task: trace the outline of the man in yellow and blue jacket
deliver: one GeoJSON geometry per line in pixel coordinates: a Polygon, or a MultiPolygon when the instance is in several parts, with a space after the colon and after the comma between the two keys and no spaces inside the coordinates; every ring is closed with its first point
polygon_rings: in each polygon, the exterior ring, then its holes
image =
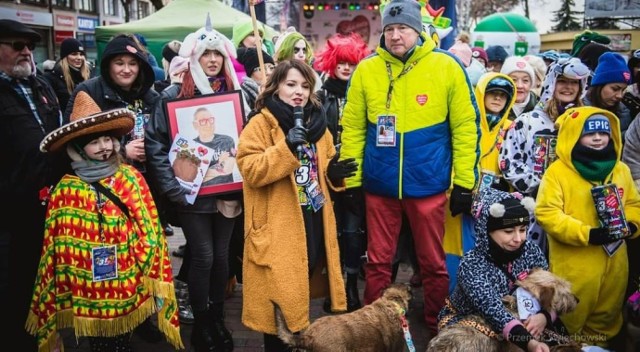
{"type": "Polygon", "coordinates": [[[424,289],[424,313],[427,326],[433,335],[437,331],[436,318],[448,293],[448,279],[443,244],[446,192],[451,183],[452,171],[454,187],[452,192],[451,211],[456,214],[470,209],[471,193],[478,179],[479,137],[479,113],[471,86],[461,63],[450,54],[437,48],[433,40],[423,33],[419,3],[414,0],[394,0],[386,5],[382,17],[383,34],[375,54],[361,61],[350,80],[342,123],[342,159],[355,158],[361,166],[355,176],[347,179],[347,188],[362,187],[365,193],[368,240],[368,258],[364,299],[367,305],[379,297],[382,291],[391,282],[391,265],[396,250],[403,212],[407,217],[412,231],[424,289]]]}

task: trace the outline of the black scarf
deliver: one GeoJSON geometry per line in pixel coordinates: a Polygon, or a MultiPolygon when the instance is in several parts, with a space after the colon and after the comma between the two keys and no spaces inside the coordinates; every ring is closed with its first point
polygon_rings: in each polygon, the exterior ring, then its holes
{"type": "Polygon", "coordinates": [[[525,242],[517,249],[513,251],[508,251],[499,246],[489,235],[488,241],[489,247],[489,254],[491,258],[496,264],[503,265],[512,262],[521,256],[525,245],[525,242]]]}
{"type": "Polygon", "coordinates": [[[77,85],[83,82],[84,80],[84,78],[83,78],[80,70],[71,66],[69,66],[69,73],[71,78],[74,83],[74,85],[77,85]]]}
{"type": "MultiPolygon", "coordinates": [[[[308,132],[307,136],[310,143],[315,143],[323,136],[327,129],[326,117],[324,111],[320,108],[315,107],[310,101],[304,108],[304,125],[308,132]]],[[[294,126],[293,110],[293,106],[285,103],[276,96],[265,98],[265,104],[267,108],[277,120],[280,127],[284,133],[286,135],[290,129],[294,126]]]]}
{"type": "Polygon", "coordinates": [[[574,166],[581,176],[590,181],[603,181],[611,172],[617,161],[617,156],[615,150],[613,141],[611,139],[608,144],[604,149],[596,150],[577,143],[574,147],[571,154],[572,162],[574,166]]]}
{"type": "Polygon", "coordinates": [[[323,88],[329,92],[340,98],[345,97],[347,89],[347,82],[336,78],[328,78],[323,84],[322,88],[323,88]]]}

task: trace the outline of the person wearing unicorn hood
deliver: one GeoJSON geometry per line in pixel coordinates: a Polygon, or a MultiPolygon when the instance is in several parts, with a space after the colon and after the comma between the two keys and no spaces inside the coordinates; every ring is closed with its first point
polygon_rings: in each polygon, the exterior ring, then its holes
{"type": "MultiPolygon", "coordinates": [[[[233,351],[233,342],[231,334],[224,324],[224,306],[225,290],[229,274],[228,256],[230,240],[235,223],[242,210],[239,197],[235,195],[220,197],[206,197],[198,196],[192,206],[186,201],[188,191],[180,185],[170,164],[168,154],[173,140],[167,124],[168,119],[164,107],[166,101],[178,98],[191,98],[206,94],[219,93],[241,89],[230,59],[235,53],[235,49],[231,41],[212,27],[208,15],[205,26],[186,36],[179,51],[179,56],[188,60],[188,70],[174,58],[176,65],[172,84],[161,93],[145,132],[147,137],[145,144],[149,168],[156,178],[160,192],[175,204],[182,227],[191,252],[191,262],[187,283],[195,320],[195,324],[191,335],[191,344],[198,351],[233,351]]],[[[223,151],[216,152],[216,135],[214,131],[211,138],[200,142],[214,149],[214,155],[221,155],[223,151]]],[[[211,126],[214,122],[213,118],[194,120],[202,127],[211,126]]],[[[214,158],[211,165],[218,163],[214,158]]],[[[234,160],[236,155],[230,155],[234,160]]]]}
{"type": "Polygon", "coordinates": [[[558,158],[547,170],[541,182],[535,212],[536,218],[548,235],[550,271],[572,283],[572,291],[580,301],[574,311],[563,315],[563,321],[569,333],[575,340],[618,351],[614,338],[620,331],[623,325],[623,307],[629,264],[627,257],[628,243],[623,240],[637,238],[640,224],[640,195],[634,183],[629,167],[620,160],[622,152],[622,138],[619,119],[611,112],[600,108],[584,106],[568,110],[555,121],[559,129],[556,151],[558,158]],[[602,185],[616,185],[620,201],[611,202],[610,196],[604,201],[594,202],[592,194],[594,187],[602,185]],[[625,217],[627,226],[617,233],[602,225],[597,208],[616,217],[625,217]],[[617,214],[617,208],[624,212],[617,214]]]}
{"type": "MultiPolygon", "coordinates": [[[[542,88],[543,92],[539,102],[532,112],[522,114],[515,119],[513,128],[508,130],[499,156],[499,166],[504,178],[519,192],[535,197],[537,193],[539,184],[545,169],[544,164],[539,162],[543,159],[539,152],[543,149],[540,142],[546,139],[553,140],[556,134],[555,121],[568,107],[583,106],[581,99],[590,71],[588,67],[575,57],[568,59],[561,59],[551,65],[547,74],[542,88]]],[[[544,251],[546,248],[546,240],[542,230],[535,224],[529,228],[530,239],[539,244],[544,251]]]]}
{"type": "MultiPolygon", "coordinates": [[[[512,122],[508,118],[512,106],[515,102],[515,83],[506,75],[500,73],[490,72],[481,76],[475,90],[475,94],[481,116],[480,121],[481,136],[480,141],[480,166],[482,174],[480,184],[483,184],[483,179],[492,179],[491,187],[507,191],[510,187],[502,177],[498,164],[498,158],[504,137],[512,122]]],[[[443,241],[446,257],[447,269],[450,277],[449,292],[455,287],[458,264],[462,255],[473,248],[476,236],[473,227],[474,219],[469,215],[464,213],[454,216],[446,211],[445,216],[445,235],[443,241]]]]}

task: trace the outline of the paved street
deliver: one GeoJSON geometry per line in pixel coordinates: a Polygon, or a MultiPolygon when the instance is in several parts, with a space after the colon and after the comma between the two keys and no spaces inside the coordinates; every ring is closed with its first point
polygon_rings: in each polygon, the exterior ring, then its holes
{"type": "MultiPolygon", "coordinates": [[[[262,351],[262,334],[248,329],[241,324],[242,294],[240,284],[231,298],[227,299],[225,306],[227,327],[232,331],[235,347],[234,351],[243,352],[255,352],[262,351]]],[[[415,346],[417,351],[425,351],[429,338],[422,315],[423,304],[422,295],[422,289],[414,289],[414,297],[409,314],[410,326],[415,346]]],[[[88,341],[84,338],[75,339],[72,330],[68,329],[62,332],[66,352],[90,352],[88,341]]],[[[165,341],[153,344],[146,343],[134,334],[132,338],[135,352],[163,352],[176,351],[173,347],[165,341]]],[[[168,237],[170,253],[186,241],[180,228],[175,228],[175,236],[168,237]]],[[[322,311],[322,299],[312,300],[311,315],[312,320],[327,314],[322,311]]],[[[189,338],[192,325],[181,324],[181,335],[187,351],[189,351],[189,338]]],[[[410,269],[400,266],[397,282],[409,282],[412,273],[410,269]]],[[[173,272],[177,275],[182,259],[172,256],[173,272]]],[[[362,298],[364,284],[362,280],[359,285],[362,298]]]]}

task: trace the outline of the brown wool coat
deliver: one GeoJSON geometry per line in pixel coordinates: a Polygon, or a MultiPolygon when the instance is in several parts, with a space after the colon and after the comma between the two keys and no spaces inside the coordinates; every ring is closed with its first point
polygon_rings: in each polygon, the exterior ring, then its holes
{"type": "MultiPolygon", "coordinates": [[[[305,227],[299,205],[294,173],[301,164],[285,143],[285,136],[276,119],[266,108],[254,116],[241,133],[238,146],[237,163],[243,178],[243,188],[245,211],[245,240],[243,270],[243,300],[242,323],[250,329],[276,335],[276,330],[273,301],[280,304],[290,331],[299,331],[309,326],[310,287],[308,271],[305,227]]],[[[329,192],[330,185],[326,176],[327,166],[336,152],[332,142],[332,137],[328,130],[316,144],[318,163],[319,184],[328,202],[322,208],[327,269],[323,281],[328,283],[333,311],[346,311],[346,297],[341,270],[335,218],[329,192]]]]}

